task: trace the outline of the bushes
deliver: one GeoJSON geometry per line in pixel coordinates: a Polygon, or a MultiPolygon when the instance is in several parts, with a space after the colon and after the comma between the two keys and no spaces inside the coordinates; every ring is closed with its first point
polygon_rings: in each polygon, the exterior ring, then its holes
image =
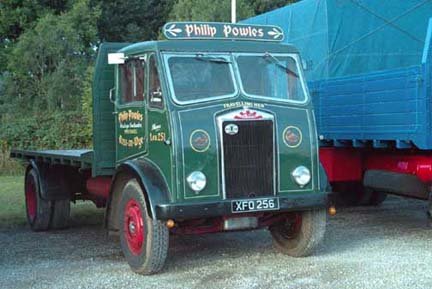
{"type": "Polygon", "coordinates": [[[26,115],[10,113],[4,116],[0,125],[0,174],[12,174],[20,172],[22,173],[21,166],[9,158],[10,149],[60,149],[89,148],[92,144],[91,124],[89,119],[80,112],[54,112],[45,114],[31,115],[26,115]]]}
{"type": "Polygon", "coordinates": [[[3,141],[3,147],[9,148],[36,149],[63,149],[88,147],[91,146],[91,132],[86,128],[90,125],[88,121],[81,112],[55,112],[51,113],[26,116],[9,114],[2,120],[0,137],[3,141]]]}

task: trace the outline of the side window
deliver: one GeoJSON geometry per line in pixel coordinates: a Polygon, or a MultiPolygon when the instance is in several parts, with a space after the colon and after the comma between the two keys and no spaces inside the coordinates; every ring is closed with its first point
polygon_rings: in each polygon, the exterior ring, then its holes
{"type": "Polygon", "coordinates": [[[123,64],[119,66],[120,80],[120,103],[124,104],[137,101],[144,101],[144,83],[145,75],[144,64],[143,60],[137,59],[132,59],[123,64]]]}
{"type": "Polygon", "coordinates": [[[163,103],[163,99],[160,82],[160,79],[158,74],[156,58],[154,54],[150,56],[149,63],[149,98],[148,102],[150,107],[162,109],[164,104],[163,103]]]}

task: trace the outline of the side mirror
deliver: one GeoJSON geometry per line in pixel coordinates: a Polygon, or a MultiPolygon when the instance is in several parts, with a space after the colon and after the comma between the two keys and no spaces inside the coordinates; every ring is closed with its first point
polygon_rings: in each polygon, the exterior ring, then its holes
{"type": "Polygon", "coordinates": [[[125,57],[124,53],[109,53],[108,56],[108,64],[124,64],[125,62],[126,57],[125,57]]]}
{"type": "Polygon", "coordinates": [[[115,103],[115,88],[111,88],[109,91],[109,98],[112,103],[115,103]]]}

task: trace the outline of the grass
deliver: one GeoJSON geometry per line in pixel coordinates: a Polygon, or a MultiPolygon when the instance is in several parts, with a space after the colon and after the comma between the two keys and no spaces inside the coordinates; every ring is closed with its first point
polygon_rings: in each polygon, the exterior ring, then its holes
{"type": "Polygon", "coordinates": [[[6,227],[24,225],[26,222],[26,216],[24,196],[23,188],[24,186],[24,176],[0,176],[0,227],[6,227]]]}
{"type": "MultiPolygon", "coordinates": [[[[24,190],[24,176],[0,176],[0,229],[5,228],[11,228],[25,226],[27,222],[26,217],[24,190]]],[[[102,223],[104,209],[98,209],[90,202],[85,202],[79,201],[75,204],[72,204],[71,213],[74,222],[90,224],[95,223],[102,223]]]]}
{"type": "Polygon", "coordinates": [[[23,171],[25,170],[25,166],[19,161],[15,159],[12,159],[9,157],[10,153],[9,151],[0,151],[0,176],[9,176],[13,175],[17,176],[22,175],[23,171]]]}

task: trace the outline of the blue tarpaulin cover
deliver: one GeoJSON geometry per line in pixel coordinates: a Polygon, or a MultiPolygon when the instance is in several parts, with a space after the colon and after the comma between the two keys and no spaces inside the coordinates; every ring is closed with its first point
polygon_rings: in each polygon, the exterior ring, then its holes
{"type": "Polygon", "coordinates": [[[393,0],[389,1],[375,0],[304,0],[300,2],[242,21],[246,23],[279,25],[285,32],[285,42],[293,44],[298,47],[309,68],[305,71],[309,80],[325,79],[375,71],[411,66],[420,64],[424,47],[428,20],[432,15],[432,0],[393,0]]]}

